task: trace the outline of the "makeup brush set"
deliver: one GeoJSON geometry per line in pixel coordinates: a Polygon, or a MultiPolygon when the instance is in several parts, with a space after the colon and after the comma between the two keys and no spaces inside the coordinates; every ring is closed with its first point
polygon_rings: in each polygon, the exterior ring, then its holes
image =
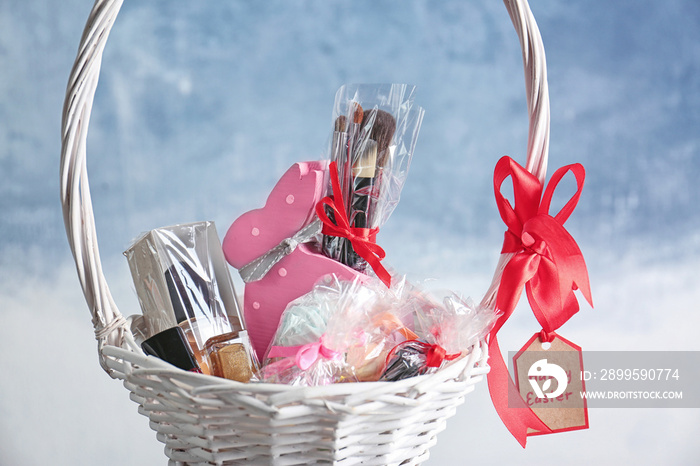
{"type": "MultiPolygon", "coordinates": [[[[331,201],[319,215],[328,227],[339,226],[336,216],[340,216],[356,234],[367,238],[373,243],[379,229],[387,219],[398,202],[400,192],[405,181],[423,116],[423,109],[413,104],[415,87],[401,84],[383,85],[360,85],[344,86],[337,92],[334,108],[334,119],[330,151],[331,201]]],[[[368,264],[354,249],[348,238],[341,236],[324,235],[323,250],[325,255],[359,271],[366,271],[368,264]]]]}

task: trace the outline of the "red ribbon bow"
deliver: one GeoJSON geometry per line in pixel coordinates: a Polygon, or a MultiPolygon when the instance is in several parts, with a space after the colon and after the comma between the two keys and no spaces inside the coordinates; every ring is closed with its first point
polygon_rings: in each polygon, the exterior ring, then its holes
{"type": "Polygon", "coordinates": [[[426,342],[415,339],[411,340],[407,340],[396,345],[387,355],[385,362],[385,366],[388,366],[391,360],[395,357],[397,352],[403,347],[411,345],[418,346],[426,356],[426,367],[440,368],[444,361],[451,361],[461,356],[461,353],[447,354],[446,349],[437,344],[430,344],[426,342]]]}
{"type": "Polygon", "coordinates": [[[441,345],[433,344],[435,345],[430,345],[426,354],[426,365],[429,367],[435,367],[439,368],[445,360],[450,361],[455,359],[459,357],[462,353],[447,354],[445,349],[441,345]]]}
{"type": "Polygon", "coordinates": [[[332,162],[329,167],[331,179],[332,195],[321,199],[316,206],[316,212],[323,225],[322,234],[329,236],[343,237],[349,240],[355,252],[370,265],[380,280],[389,288],[391,283],[391,277],[389,273],[380,262],[385,256],[385,252],[376,242],[376,236],[379,230],[378,228],[363,228],[351,227],[348,218],[346,209],[342,198],[336,162],[332,162]],[[334,222],[329,217],[324,206],[329,207],[333,213],[334,222]]]}
{"type": "Polygon", "coordinates": [[[537,178],[509,157],[504,157],[497,163],[494,174],[494,189],[499,212],[508,229],[505,236],[502,252],[514,254],[504,268],[496,300],[496,306],[502,313],[489,335],[489,352],[492,356],[492,367],[488,376],[489,390],[496,409],[507,428],[524,447],[528,428],[543,432],[552,432],[525,403],[520,396],[501,357],[496,335],[515,308],[524,288],[534,314],[541,326],[545,335],[555,331],[580,309],[573,290],[579,289],[586,300],[592,305],[591,293],[586,266],[581,252],[572,236],[567,232],[563,225],[573,211],[580,197],[586,173],[581,164],[566,165],[555,172],[542,195],[542,185],[537,178]],[[575,175],[578,190],[555,216],[548,214],[553,194],[559,182],[570,171],[575,175]],[[508,177],[512,177],[515,207],[501,194],[501,186],[508,177]]]}

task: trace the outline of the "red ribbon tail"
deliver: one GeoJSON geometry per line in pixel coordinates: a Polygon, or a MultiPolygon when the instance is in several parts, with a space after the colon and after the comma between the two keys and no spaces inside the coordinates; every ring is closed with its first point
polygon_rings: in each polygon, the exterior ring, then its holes
{"type": "MultiPolygon", "coordinates": [[[[364,259],[365,259],[376,275],[389,289],[391,286],[391,275],[385,267],[381,263],[381,256],[374,253],[364,245],[357,247],[353,244],[357,253],[364,259]]],[[[383,250],[380,251],[383,255],[383,250]]]]}
{"type": "Polygon", "coordinates": [[[579,310],[579,305],[573,291],[578,288],[586,300],[592,305],[591,295],[587,269],[583,256],[575,240],[558,221],[550,216],[540,215],[528,221],[525,227],[526,232],[536,238],[540,238],[545,242],[549,257],[543,257],[535,274],[527,283],[526,289],[529,302],[538,321],[543,328],[552,331],[560,327],[579,310]]]}
{"type": "Polygon", "coordinates": [[[349,240],[355,252],[366,261],[378,277],[387,287],[391,287],[391,275],[380,262],[386,256],[384,251],[374,240],[378,230],[377,228],[372,229],[358,228],[351,227],[348,219],[346,210],[341,195],[336,162],[332,162],[329,167],[333,194],[320,200],[315,207],[317,215],[323,224],[322,234],[345,238],[349,240]],[[333,213],[334,220],[331,220],[327,212],[326,207],[333,213]]]}
{"type": "Polygon", "coordinates": [[[490,365],[491,369],[487,377],[488,385],[491,398],[497,413],[506,427],[524,449],[525,448],[528,434],[528,427],[542,433],[551,433],[551,429],[547,427],[525,402],[522,398],[510,376],[505,362],[502,358],[496,336],[492,335],[489,344],[490,365]]]}
{"type": "Polygon", "coordinates": [[[373,267],[373,269],[378,278],[389,288],[391,287],[391,276],[390,274],[383,265],[379,264],[377,267],[373,267]]]}

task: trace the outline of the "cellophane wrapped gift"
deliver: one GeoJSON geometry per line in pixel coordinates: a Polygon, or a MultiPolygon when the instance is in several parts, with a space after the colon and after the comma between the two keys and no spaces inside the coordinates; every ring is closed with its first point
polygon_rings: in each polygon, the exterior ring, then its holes
{"type": "Polygon", "coordinates": [[[186,358],[187,348],[196,360],[196,369],[206,374],[247,382],[258,366],[241,316],[232,281],[225,263],[220,242],[213,221],[203,221],[157,228],[140,236],[125,252],[146,324],[146,345],[141,345],[147,353],[166,359],[163,354],[175,351],[181,354],[177,359],[181,361],[186,358]],[[178,326],[181,331],[173,331],[178,326]]]}
{"type": "Polygon", "coordinates": [[[454,295],[440,301],[402,277],[394,276],[390,289],[378,279],[368,277],[364,280],[345,281],[335,278],[314,288],[311,292],[292,302],[283,313],[279,328],[266,355],[262,368],[254,379],[258,381],[308,386],[325,385],[333,383],[393,380],[426,373],[439,367],[445,362],[464,355],[467,350],[488,332],[496,318],[492,311],[476,309],[454,295]],[[416,358],[412,355],[416,350],[420,353],[416,358]],[[435,366],[437,359],[441,365],[435,366]]]}
{"type": "Polygon", "coordinates": [[[440,301],[425,293],[420,306],[414,314],[414,324],[419,338],[403,342],[393,347],[386,359],[385,369],[379,380],[393,381],[436,371],[449,362],[463,356],[470,347],[488,334],[499,315],[491,309],[475,305],[471,300],[465,299],[454,293],[450,293],[440,301]]]}
{"type": "Polygon", "coordinates": [[[362,306],[370,305],[375,298],[373,289],[366,287],[359,287],[357,281],[342,281],[334,276],[328,283],[318,285],[305,295],[291,302],[283,312],[278,329],[265,356],[263,366],[254,379],[264,382],[308,386],[324,385],[345,381],[356,381],[355,376],[345,362],[343,354],[349,339],[345,334],[351,332],[351,322],[340,326],[338,322],[342,317],[356,315],[362,306]]]}

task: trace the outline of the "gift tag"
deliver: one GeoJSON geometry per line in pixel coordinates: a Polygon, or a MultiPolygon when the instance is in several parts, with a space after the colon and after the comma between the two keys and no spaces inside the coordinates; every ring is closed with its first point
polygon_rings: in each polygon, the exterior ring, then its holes
{"type": "MultiPolygon", "coordinates": [[[[538,332],[524,346],[513,358],[515,382],[519,392],[525,402],[552,432],[559,432],[589,428],[586,399],[580,395],[585,391],[585,385],[582,379],[583,367],[581,348],[555,333],[551,333],[553,340],[548,343],[542,341],[538,332]]],[[[527,435],[538,435],[546,433],[529,428],[527,435]]]]}

